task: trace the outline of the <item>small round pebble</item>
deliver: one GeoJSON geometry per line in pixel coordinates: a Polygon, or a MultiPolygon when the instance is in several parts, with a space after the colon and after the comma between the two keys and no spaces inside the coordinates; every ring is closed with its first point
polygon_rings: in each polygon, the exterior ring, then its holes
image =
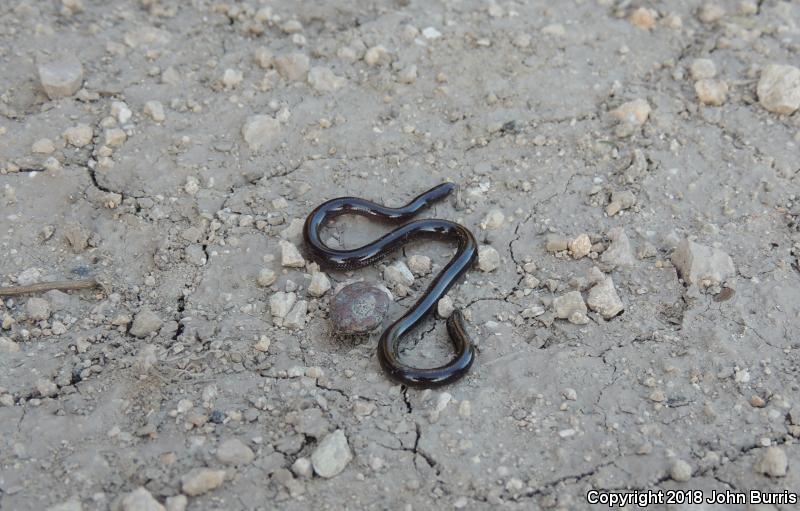
{"type": "Polygon", "coordinates": [[[692,467],[686,462],[679,459],[674,461],[671,467],[670,472],[670,476],[674,481],[681,482],[685,482],[691,479],[692,473],[692,467]]]}
{"type": "Polygon", "coordinates": [[[389,298],[385,291],[367,282],[355,282],[344,287],[333,296],[330,307],[330,316],[335,332],[341,334],[363,334],[372,331],[381,324],[388,310],[389,298]]]}

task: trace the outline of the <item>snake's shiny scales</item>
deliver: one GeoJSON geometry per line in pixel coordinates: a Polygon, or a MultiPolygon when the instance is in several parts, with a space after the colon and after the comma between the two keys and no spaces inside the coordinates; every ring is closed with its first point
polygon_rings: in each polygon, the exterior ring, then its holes
{"type": "Polygon", "coordinates": [[[461,311],[455,311],[446,321],[447,330],[455,351],[455,357],[447,364],[433,368],[414,368],[401,362],[399,352],[402,337],[414,328],[435,308],[438,301],[469,268],[477,258],[477,244],[471,232],[460,224],[440,219],[424,219],[405,223],[375,241],[355,249],[339,250],[326,246],[321,239],[320,232],[325,222],[341,215],[354,214],[389,223],[401,223],[409,220],[420,212],[453,192],[457,186],[452,183],[443,183],[423,193],[404,206],[393,208],[355,197],[343,197],[330,200],[315,208],[306,219],[304,230],[305,243],[312,256],[321,266],[336,270],[351,270],[369,265],[381,259],[408,242],[423,239],[448,241],[457,243],[457,253],[436,277],[413,307],[384,331],[378,344],[378,357],[383,368],[394,379],[406,385],[428,387],[443,385],[457,380],[468,371],[475,358],[475,349],[466,331],[461,311]]]}

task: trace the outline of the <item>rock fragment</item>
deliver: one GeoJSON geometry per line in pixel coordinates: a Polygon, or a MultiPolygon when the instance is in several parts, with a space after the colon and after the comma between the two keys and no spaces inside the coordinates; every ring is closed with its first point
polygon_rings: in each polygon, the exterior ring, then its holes
{"type": "Polygon", "coordinates": [[[308,301],[302,300],[296,303],[285,317],[283,320],[283,326],[295,330],[299,330],[304,328],[308,311],[308,301]]]}
{"type": "Polygon", "coordinates": [[[195,496],[200,495],[217,488],[224,482],[225,474],[225,470],[217,470],[206,468],[198,468],[193,470],[181,477],[181,484],[183,493],[189,496],[195,496]]]}
{"type": "Polygon", "coordinates": [[[337,430],[324,438],[313,452],[311,459],[314,471],[320,476],[326,478],[331,478],[342,472],[347,465],[352,460],[352,456],[346,436],[342,430],[337,430]]]}
{"type": "Polygon", "coordinates": [[[494,210],[489,211],[480,224],[480,227],[485,230],[494,230],[498,229],[502,226],[505,219],[503,212],[497,209],[492,209],[494,210]]]}
{"type": "Polygon", "coordinates": [[[633,266],[635,262],[630,242],[623,228],[619,227],[611,230],[608,235],[612,241],[609,247],[603,253],[601,260],[605,263],[614,266],[633,266]]]}
{"type": "Polygon", "coordinates": [[[82,65],[75,55],[69,54],[51,57],[39,64],[38,71],[41,84],[45,92],[50,99],[57,99],[72,96],[81,86],[83,82],[83,69],[82,65]]]}
{"type": "Polygon", "coordinates": [[[600,282],[593,286],[589,292],[587,300],[587,304],[590,309],[602,315],[604,319],[610,319],[622,312],[624,306],[617,293],[611,277],[606,277],[600,282]]]}
{"type": "Polygon", "coordinates": [[[725,9],[720,5],[713,3],[706,3],[699,8],[697,12],[697,16],[700,21],[706,24],[710,24],[715,23],[722,19],[725,15],[725,9]]]}
{"type": "Polygon", "coordinates": [[[636,197],[633,192],[626,190],[616,191],[612,193],[611,201],[606,208],[606,213],[610,216],[616,215],[619,211],[631,208],[636,202],[636,197]]]}
{"type": "Polygon", "coordinates": [[[46,138],[42,138],[33,143],[31,147],[31,151],[36,154],[51,154],[55,151],[55,147],[51,139],[46,138]]]}
{"type": "Polygon", "coordinates": [[[277,274],[273,270],[266,268],[262,268],[259,272],[257,279],[257,284],[261,287],[268,287],[272,285],[277,279],[277,274]]]}
{"type": "Polygon", "coordinates": [[[311,461],[307,458],[301,457],[295,460],[291,467],[291,471],[298,477],[307,478],[311,477],[313,474],[313,469],[311,461]]]}
{"type": "Polygon", "coordinates": [[[681,242],[673,253],[671,259],[683,280],[690,285],[694,284],[708,286],[721,283],[734,274],[735,270],[733,261],[729,255],[720,249],[705,246],[686,239],[681,242]]]}
{"type": "Polygon", "coordinates": [[[782,477],[786,476],[788,468],[788,460],[784,451],[778,447],[770,447],[765,450],[754,467],[756,472],[772,477],[782,477]]]}
{"type": "Polygon", "coordinates": [[[307,289],[309,294],[313,297],[322,297],[331,287],[330,281],[324,272],[317,272],[313,274],[307,289]]]}
{"type": "MultiPolygon", "coordinates": [[[[46,511],[83,511],[83,507],[80,501],[75,499],[72,499],[46,508],[46,511]]],[[[125,509],[121,511],[126,511],[125,509]]]]}
{"type": "Polygon", "coordinates": [[[415,280],[411,271],[405,263],[401,261],[396,261],[396,262],[386,267],[384,271],[384,279],[392,285],[403,285],[408,287],[412,286],[415,280]]]}
{"type": "Polygon", "coordinates": [[[636,127],[641,126],[646,122],[652,109],[646,99],[640,99],[635,100],[624,103],[610,112],[611,116],[621,122],[624,122],[636,127]]]}
{"type": "Polygon", "coordinates": [[[574,313],[578,312],[584,315],[587,313],[586,305],[579,291],[572,291],[553,299],[553,306],[556,316],[561,319],[569,319],[574,313]]]}
{"type": "Polygon", "coordinates": [[[284,292],[280,291],[273,294],[270,298],[270,311],[273,318],[273,322],[277,322],[280,323],[283,318],[291,311],[297,300],[296,294],[293,292],[284,292]]]}
{"type": "Polygon", "coordinates": [[[654,10],[643,7],[639,7],[632,12],[629,19],[634,26],[644,29],[651,29],[655,27],[657,14],[654,10]]]}
{"type": "Polygon", "coordinates": [[[143,110],[144,114],[150,117],[154,122],[160,123],[165,120],[165,113],[164,108],[161,102],[155,100],[151,100],[146,102],[143,110]]]}
{"type": "Polygon", "coordinates": [[[50,317],[51,311],[50,303],[43,298],[33,297],[26,302],[26,316],[32,321],[42,321],[46,320],[50,317]]]}
{"type": "Polygon", "coordinates": [[[561,252],[568,249],[569,245],[569,241],[563,236],[556,234],[548,234],[547,236],[545,248],[548,252],[554,253],[561,252]]]}
{"type": "Polygon", "coordinates": [[[690,480],[692,475],[692,467],[686,462],[679,459],[674,461],[670,469],[670,476],[674,481],[679,482],[685,482],[690,480]]]}
{"type": "Polygon", "coordinates": [[[380,326],[388,310],[389,302],[389,297],[385,291],[367,282],[355,282],[344,287],[336,293],[331,300],[330,311],[330,316],[334,331],[340,334],[365,334],[380,326]]]}
{"type": "Polygon", "coordinates": [[[715,77],[717,73],[716,66],[712,60],[704,58],[699,58],[692,61],[690,68],[690,73],[693,80],[698,80],[711,79],[715,77]]]}
{"type": "Polygon", "coordinates": [[[590,238],[586,233],[582,233],[570,242],[568,246],[570,253],[575,260],[580,259],[589,255],[592,245],[590,238]]]}
{"type": "Polygon", "coordinates": [[[254,115],[248,117],[242,128],[242,135],[251,150],[256,151],[262,148],[270,148],[277,144],[278,139],[281,134],[281,126],[278,120],[268,115],[254,115]]]}
{"type": "Polygon", "coordinates": [[[437,311],[438,315],[442,318],[448,318],[454,312],[455,308],[452,299],[446,295],[440,299],[437,304],[437,311]]]}
{"type": "Polygon", "coordinates": [[[800,70],[796,66],[771,64],[762,71],[757,87],[757,93],[760,104],[767,110],[775,113],[789,115],[796,111],[800,106],[800,70]]]}
{"type": "Polygon", "coordinates": [[[239,439],[231,438],[220,443],[217,449],[216,456],[217,460],[226,465],[246,465],[250,463],[255,459],[255,455],[251,449],[239,439]]]}
{"type": "Polygon", "coordinates": [[[122,146],[127,139],[127,135],[125,131],[119,128],[111,128],[105,130],[104,135],[104,142],[106,146],[114,148],[122,146]]]}
{"type": "Polygon", "coordinates": [[[232,89],[237,87],[243,80],[243,72],[237,69],[227,68],[224,72],[221,81],[222,85],[227,89],[232,89]]]}
{"type": "Polygon", "coordinates": [[[367,65],[372,66],[377,66],[387,64],[391,59],[390,53],[388,51],[383,45],[378,45],[368,49],[364,55],[364,60],[367,65]]]}
{"type": "Polygon", "coordinates": [[[412,255],[408,261],[408,266],[412,273],[419,276],[424,275],[430,273],[432,269],[432,265],[431,260],[429,257],[422,255],[412,255]]]}
{"type": "Polygon", "coordinates": [[[158,330],[162,324],[161,318],[154,312],[148,308],[143,308],[135,317],[130,328],[130,334],[141,339],[147,337],[158,330]]]}
{"type": "Polygon", "coordinates": [[[721,80],[703,79],[696,82],[694,88],[700,102],[707,105],[720,106],[727,100],[728,87],[727,83],[721,80]]]}
{"type": "Polygon", "coordinates": [[[93,136],[93,130],[88,124],[79,124],[79,125],[69,128],[64,133],[64,137],[67,143],[77,148],[81,148],[91,143],[93,136]]]}
{"type": "Polygon", "coordinates": [[[147,489],[143,487],[139,487],[126,495],[121,502],[121,511],[165,511],[165,507],[156,500],[147,489]]]}
{"type": "Polygon", "coordinates": [[[315,66],[310,69],[307,79],[310,86],[315,90],[319,92],[332,92],[338,90],[346,83],[346,78],[338,76],[328,68],[320,66],[315,66]]]}
{"type": "Polygon", "coordinates": [[[481,271],[488,272],[496,270],[500,264],[500,256],[497,250],[488,245],[480,245],[478,253],[478,265],[481,271]]]}
{"type": "Polygon", "coordinates": [[[281,266],[293,268],[303,268],[305,265],[305,261],[296,246],[292,243],[282,239],[279,243],[281,250],[281,266]]]}
{"type": "Polygon", "coordinates": [[[281,76],[288,81],[301,81],[305,80],[309,72],[310,62],[308,56],[302,53],[290,53],[292,54],[282,55],[274,58],[273,65],[281,76]]]}
{"type": "Polygon", "coordinates": [[[166,506],[166,511],[186,511],[188,504],[188,497],[184,495],[175,495],[177,496],[168,497],[165,502],[166,506]]]}

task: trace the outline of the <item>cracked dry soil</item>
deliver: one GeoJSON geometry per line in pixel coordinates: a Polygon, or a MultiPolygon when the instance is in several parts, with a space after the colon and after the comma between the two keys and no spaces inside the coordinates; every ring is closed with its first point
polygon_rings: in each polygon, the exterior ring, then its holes
{"type": "MultiPolygon", "coordinates": [[[[0,3],[0,286],[95,277],[100,289],[4,298],[0,305],[0,510],[108,510],[327,509],[583,509],[589,489],[799,490],[800,476],[798,364],[800,219],[799,114],[781,115],[759,104],[758,79],[768,64],[798,65],[800,5],[797,1],[507,1],[447,0],[303,1],[54,0],[0,3]],[[362,339],[336,338],[327,319],[330,291],[317,298],[307,292],[314,266],[282,267],[280,240],[302,247],[298,224],[315,205],[339,195],[356,195],[397,206],[445,179],[460,184],[459,197],[436,205],[428,214],[461,222],[500,257],[490,272],[475,267],[449,295],[466,314],[480,353],[464,380],[436,391],[403,388],[385,379],[374,356],[378,333],[362,339]],[[687,286],[670,260],[677,243],[687,238],[730,255],[736,270],[722,281],[687,286]],[[585,300],[598,273],[611,279],[625,311],[607,319],[595,312],[559,320],[553,300],[575,290],[585,300]],[[45,93],[37,66],[72,53],[82,65],[79,90],[51,100],[45,93]],[[333,478],[315,476],[309,464],[322,440],[342,430],[353,458],[333,478]],[[293,330],[271,313],[270,297],[288,290],[307,306],[293,330]],[[710,74],[727,89],[720,105],[700,101],[694,78],[710,74]],[[620,227],[630,241],[627,264],[610,263],[604,252],[620,227]],[[224,471],[224,480],[191,489],[184,476],[202,467],[224,471]],[[586,233],[592,246],[586,258],[554,246],[586,233]],[[787,471],[759,469],[771,446],[786,455],[787,471]],[[636,99],[639,109],[619,120],[616,109],[636,99]],[[242,133],[257,114],[263,131],[242,133]],[[689,464],[691,476],[675,475],[678,460],[689,464]]],[[[449,357],[443,320],[432,318],[409,339],[404,354],[414,364],[431,366],[449,357]]],[[[417,253],[432,258],[434,275],[447,262],[452,248],[429,242],[412,244],[374,268],[327,276],[336,284],[361,277],[385,284],[382,268],[417,253]]],[[[328,233],[346,247],[368,242],[385,231],[361,218],[341,218],[328,233]]],[[[386,325],[422,293],[433,274],[418,275],[410,289],[396,285],[386,325]]],[[[782,504],[752,509],[795,509],[782,504]]]]}

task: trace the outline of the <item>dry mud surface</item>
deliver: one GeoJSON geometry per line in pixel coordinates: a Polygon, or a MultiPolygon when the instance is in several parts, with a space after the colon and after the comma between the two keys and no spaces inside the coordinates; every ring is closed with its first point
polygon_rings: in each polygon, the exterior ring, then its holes
{"type": "MultiPolygon", "coordinates": [[[[797,1],[497,1],[142,1],[50,0],[0,4],[0,286],[96,277],[99,289],[5,297],[0,304],[0,507],[4,510],[181,510],[264,509],[582,509],[589,489],[799,490],[800,486],[800,395],[798,391],[800,210],[799,115],[758,95],[770,64],[799,65],[800,5],[797,1]],[[314,265],[282,266],[282,240],[303,249],[297,225],[317,203],[349,193],[397,206],[446,179],[460,184],[460,197],[438,204],[429,214],[462,222],[476,234],[486,259],[449,293],[456,308],[464,310],[479,351],[475,366],[463,381],[435,391],[407,389],[386,379],[374,355],[379,332],[363,339],[335,338],[327,317],[331,290],[316,298],[309,291],[314,265]],[[288,289],[302,305],[280,318],[280,303],[288,289]],[[583,309],[597,286],[605,302],[583,309]],[[615,316],[615,293],[625,310],[615,316]]],[[[363,278],[383,283],[395,294],[385,325],[413,303],[432,277],[418,274],[412,286],[384,279],[384,266],[425,254],[438,273],[452,252],[446,245],[421,241],[371,268],[327,276],[333,284],[363,278]]],[[[444,321],[432,318],[407,341],[410,362],[431,366],[448,358],[444,321]]],[[[385,228],[357,218],[341,218],[328,233],[346,247],[371,240],[385,228]]],[[[800,79],[781,67],[783,103],[800,102],[800,79]]],[[[782,503],[749,509],[796,509],[782,503]]]]}

